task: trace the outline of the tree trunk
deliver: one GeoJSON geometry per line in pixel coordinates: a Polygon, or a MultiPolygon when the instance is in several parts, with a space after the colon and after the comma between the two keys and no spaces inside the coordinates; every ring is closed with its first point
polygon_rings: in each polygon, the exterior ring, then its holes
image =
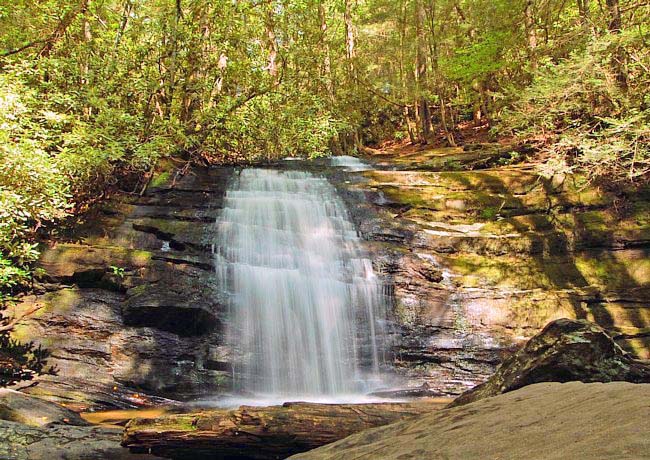
{"type": "Polygon", "coordinates": [[[324,45],[323,56],[323,61],[322,76],[324,79],[327,92],[329,97],[332,102],[334,101],[334,93],[333,80],[331,68],[331,60],[329,42],[327,36],[327,17],[323,0],[318,2],[318,13],[320,25],[321,37],[320,42],[324,45]]]}
{"type": "MultiPolygon", "coordinates": [[[[627,59],[625,51],[619,43],[614,54],[612,63],[616,71],[617,82],[622,90],[626,91],[628,87],[628,79],[626,67],[626,63],[627,59]]],[[[607,29],[613,34],[619,35],[622,30],[622,18],[619,4],[619,0],[606,0],[606,4],[610,14],[610,21],[607,29]]]]}
{"type": "Polygon", "coordinates": [[[616,33],[620,33],[622,28],[622,22],[620,9],[618,0],[606,0],[606,4],[610,14],[610,21],[608,27],[609,31],[616,33]]]}
{"type": "Polygon", "coordinates": [[[579,10],[580,22],[583,28],[585,34],[589,34],[595,37],[596,31],[591,20],[591,13],[590,0],[577,0],[578,10],[579,10]]]}
{"type": "Polygon", "coordinates": [[[417,98],[416,103],[416,118],[419,122],[421,129],[421,136],[420,141],[426,144],[430,138],[432,129],[431,122],[431,117],[426,96],[424,95],[427,66],[427,45],[424,26],[426,19],[426,14],[422,0],[416,0],[415,5],[416,37],[416,57],[415,74],[417,98]]]}
{"type": "Polygon", "coordinates": [[[345,28],[345,37],[346,55],[349,73],[353,79],[355,76],[354,60],[356,51],[355,48],[355,34],[352,13],[352,0],[345,0],[344,18],[345,28]]]}
{"type": "Polygon", "coordinates": [[[410,111],[408,106],[403,107],[403,113],[408,133],[410,144],[414,144],[418,141],[417,134],[417,127],[410,115],[410,111]]]}
{"type": "Polygon", "coordinates": [[[182,0],[176,0],[175,5],[175,14],[172,28],[169,39],[170,43],[169,48],[169,63],[166,72],[161,71],[161,78],[167,84],[161,84],[161,91],[160,98],[163,103],[164,107],[163,117],[171,120],[173,103],[177,87],[177,74],[179,65],[178,60],[178,54],[179,48],[178,44],[180,31],[179,31],[180,23],[183,17],[182,4],[182,0]]]}
{"type": "Polygon", "coordinates": [[[448,115],[447,113],[445,100],[441,93],[439,94],[440,104],[441,124],[447,140],[450,146],[455,147],[457,146],[453,133],[448,128],[449,124],[447,120],[448,115]]]}
{"type": "Polygon", "coordinates": [[[530,62],[531,70],[534,74],[538,67],[537,54],[537,47],[538,43],[535,19],[534,16],[534,9],[533,0],[526,0],[524,14],[524,21],[527,38],[528,51],[530,62]]]}
{"type": "Polygon", "coordinates": [[[129,17],[131,14],[133,6],[131,0],[126,0],[124,3],[122,18],[120,22],[120,26],[116,35],[113,52],[116,53],[119,47],[122,38],[126,29],[128,23],[129,17]]]}
{"type": "Polygon", "coordinates": [[[392,423],[402,419],[428,413],[446,406],[449,401],[433,400],[407,403],[355,404],[336,404],[287,403],[281,406],[261,407],[243,406],[235,410],[214,410],[192,414],[170,415],[154,419],[134,419],[127,424],[124,431],[122,445],[136,452],[150,452],[156,455],[172,455],[176,459],[276,459],[307,451],[343,438],[359,431],[392,423]]]}
{"type": "Polygon", "coordinates": [[[278,47],[275,31],[275,27],[272,7],[270,5],[265,12],[265,22],[264,20],[268,51],[268,64],[267,69],[273,81],[273,85],[276,86],[279,84],[278,69],[277,65],[278,47]]]}
{"type": "MultiPolygon", "coordinates": [[[[83,0],[81,8],[82,12],[83,38],[85,54],[81,62],[81,86],[89,86],[90,68],[90,63],[92,55],[91,45],[92,39],[92,31],[89,18],[90,14],[91,0],[83,0]]],[[[86,104],[83,109],[83,113],[86,120],[89,120],[92,115],[92,107],[86,104]]]]}

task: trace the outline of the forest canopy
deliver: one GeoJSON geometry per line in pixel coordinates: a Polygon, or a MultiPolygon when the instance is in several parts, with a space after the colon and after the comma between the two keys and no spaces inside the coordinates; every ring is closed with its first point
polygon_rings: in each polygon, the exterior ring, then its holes
{"type": "Polygon", "coordinates": [[[584,171],[590,178],[618,183],[647,181],[650,163],[650,5],[642,0],[19,0],[1,0],[0,5],[0,285],[11,288],[29,278],[28,265],[38,256],[35,235],[44,227],[86,207],[112,189],[141,190],[161,157],[206,163],[245,163],[291,156],[318,156],[388,141],[455,146],[464,143],[462,124],[490,130],[491,135],[534,145],[544,159],[543,170],[552,172],[584,171]]]}

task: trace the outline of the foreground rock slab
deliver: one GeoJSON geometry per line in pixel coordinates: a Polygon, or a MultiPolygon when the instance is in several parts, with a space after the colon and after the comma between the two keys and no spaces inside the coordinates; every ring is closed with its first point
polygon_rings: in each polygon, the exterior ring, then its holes
{"type": "Polygon", "coordinates": [[[153,419],[134,419],[125,428],[122,445],[136,452],[150,452],[156,455],[176,459],[276,459],[312,449],[341,439],[353,433],[441,409],[449,402],[441,399],[407,403],[343,404],[286,403],[282,406],[260,407],[243,406],[235,410],[213,410],[200,413],[171,415],[153,419]]]}
{"type": "Polygon", "coordinates": [[[581,320],[560,319],[550,323],[521,349],[504,361],[488,381],[463,394],[453,402],[454,406],[466,404],[477,400],[518,389],[527,385],[543,382],[567,382],[571,381],[596,382],[626,381],[634,383],[650,383],[650,366],[634,359],[619,347],[607,333],[596,324],[581,320]]]}
{"type": "Polygon", "coordinates": [[[650,415],[650,385],[623,382],[586,384],[578,382],[563,383],[541,383],[467,405],[434,412],[428,415],[361,432],[316,450],[290,457],[295,460],[379,459],[383,460],[434,459],[499,459],[503,460],[528,459],[560,460],[567,459],[650,459],[650,427],[647,422],[650,415]]]}
{"type": "Polygon", "coordinates": [[[54,460],[89,459],[146,460],[156,458],[149,455],[136,455],[119,446],[120,430],[114,427],[91,426],[75,413],[57,404],[7,389],[0,389],[0,460],[54,460]]]}

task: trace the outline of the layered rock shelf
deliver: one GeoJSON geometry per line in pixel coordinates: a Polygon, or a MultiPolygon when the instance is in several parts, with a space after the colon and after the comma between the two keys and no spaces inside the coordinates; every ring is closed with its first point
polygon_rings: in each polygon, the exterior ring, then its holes
{"type": "Polygon", "coordinates": [[[530,164],[503,165],[503,149],[479,153],[473,149],[432,149],[405,154],[391,151],[375,152],[369,157],[377,169],[354,173],[354,178],[346,177],[342,185],[362,233],[374,254],[375,268],[393,283],[395,298],[395,367],[416,386],[424,382],[433,388],[453,395],[487,379],[499,362],[555,318],[585,319],[601,325],[623,348],[639,359],[650,358],[650,190],[613,192],[585,182],[580,176],[542,178],[530,164]]]}
{"type": "Polygon", "coordinates": [[[17,326],[14,337],[20,340],[35,340],[49,352],[48,365],[53,366],[53,375],[41,376],[33,387],[30,382],[24,391],[83,410],[89,410],[175,404],[166,398],[181,399],[202,395],[207,391],[217,393],[231,387],[227,362],[220,362],[221,329],[223,310],[214,291],[213,266],[210,248],[210,229],[219,209],[225,186],[233,170],[224,169],[198,169],[183,176],[165,173],[155,179],[142,196],[123,196],[113,200],[86,217],[85,222],[57,240],[42,255],[39,266],[47,273],[33,295],[23,298],[17,308],[20,312],[35,308],[37,312],[17,326]]]}
{"type": "MultiPolygon", "coordinates": [[[[428,394],[457,395],[489,378],[500,362],[551,321],[562,317],[592,320],[604,328],[621,347],[640,359],[650,358],[650,191],[613,193],[574,177],[541,178],[529,164],[507,165],[510,154],[502,149],[474,146],[468,149],[436,149],[410,152],[372,152],[365,159],[374,169],[351,170],[331,165],[328,160],[277,163],[271,167],[308,169],[327,178],[339,190],[364,241],[364,247],[394,300],[391,315],[392,346],[384,370],[395,373],[402,390],[426,388],[428,394]]],[[[182,175],[172,169],[154,178],[145,192],[112,200],[87,217],[85,223],[60,237],[44,252],[39,266],[47,273],[32,295],[22,298],[16,312],[37,310],[14,331],[16,340],[34,339],[48,351],[55,375],[45,375],[24,391],[83,409],[121,408],[155,404],[174,404],[173,400],[225,393],[231,389],[232,362],[222,334],[226,313],[215,287],[210,236],[232,168],[193,169],[182,175]]]]}

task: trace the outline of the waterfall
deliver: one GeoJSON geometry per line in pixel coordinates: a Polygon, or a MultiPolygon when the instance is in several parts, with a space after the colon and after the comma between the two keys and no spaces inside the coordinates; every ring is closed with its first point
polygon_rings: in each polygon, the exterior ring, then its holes
{"type": "Polygon", "coordinates": [[[370,170],[373,168],[358,158],[356,157],[345,155],[331,157],[331,162],[332,166],[341,167],[346,170],[354,172],[358,172],[363,171],[370,170]]]}
{"type": "Polygon", "coordinates": [[[327,180],[307,172],[260,169],[244,169],[233,181],[226,193],[224,207],[217,221],[214,255],[219,288],[225,295],[229,310],[227,337],[233,351],[236,387],[247,392],[288,397],[310,397],[358,394],[366,391],[369,379],[376,378],[380,366],[386,303],[382,284],[375,275],[370,262],[362,253],[359,237],[337,192],[327,180]]]}

